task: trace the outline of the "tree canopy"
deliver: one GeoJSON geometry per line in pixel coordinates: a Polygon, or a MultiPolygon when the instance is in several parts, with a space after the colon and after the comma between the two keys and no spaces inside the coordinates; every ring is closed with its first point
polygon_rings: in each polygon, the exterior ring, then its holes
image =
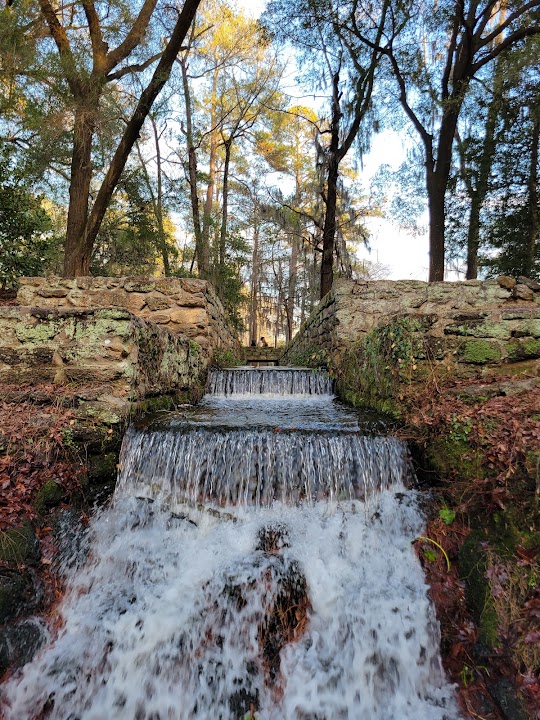
{"type": "Polygon", "coordinates": [[[0,265],[3,286],[13,285],[19,274],[57,272],[67,275],[135,273],[192,274],[212,280],[235,322],[256,341],[258,334],[288,339],[337,276],[377,276],[386,269],[376,262],[359,262],[356,252],[369,242],[369,217],[385,215],[404,228],[419,224],[425,207],[429,215],[430,280],[442,280],[451,265],[472,279],[483,273],[540,276],[538,167],[540,78],[537,63],[540,26],[540,1],[443,0],[421,3],[399,0],[271,0],[258,20],[229,0],[185,0],[173,6],[158,0],[74,0],[17,0],[1,9],[0,64],[0,265]],[[400,133],[406,150],[399,172],[383,166],[370,181],[364,178],[363,161],[374,137],[390,130],[400,133]]]}

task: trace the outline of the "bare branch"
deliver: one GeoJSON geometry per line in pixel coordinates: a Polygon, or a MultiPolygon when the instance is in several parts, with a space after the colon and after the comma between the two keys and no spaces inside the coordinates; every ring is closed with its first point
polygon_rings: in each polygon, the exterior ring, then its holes
{"type": "Polygon", "coordinates": [[[161,57],[162,53],[158,53],[153,55],[144,62],[139,64],[134,64],[126,66],[113,73],[109,73],[105,78],[107,82],[120,79],[128,74],[142,72],[150,66],[161,57]]]}
{"type": "Polygon", "coordinates": [[[83,94],[83,84],[77,71],[74,57],[72,53],[68,38],[64,28],[59,21],[53,8],[49,0],[39,0],[39,2],[42,14],[46,21],[54,41],[57,46],[60,56],[60,60],[64,70],[68,84],[74,96],[79,97],[83,94]]]}
{"type": "Polygon", "coordinates": [[[477,18],[475,18],[475,29],[474,36],[475,42],[480,39],[485,28],[492,18],[496,13],[492,11],[498,6],[497,0],[490,0],[490,1],[483,10],[477,18]]]}
{"type": "Polygon", "coordinates": [[[300,113],[293,112],[289,110],[280,108],[276,108],[266,104],[267,103],[263,103],[264,108],[273,112],[279,112],[285,114],[291,115],[295,117],[299,118],[307,122],[314,127],[319,134],[323,134],[325,132],[329,132],[321,129],[318,123],[305,116],[300,113]]]}
{"type": "Polygon", "coordinates": [[[400,91],[400,101],[407,115],[420,136],[426,149],[426,161],[433,164],[433,137],[426,129],[410,105],[408,101],[405,81],[401,73],[397,60],[392,52],[388,52],[387,54],[391,63],[400,91]]]}
{"type": "Polygon", "coordinates": [[[471,68],[472,74],[476,73],[479,69],[494,59],[509,47],[515,43],[527,37],[540,34],[540,25],[533,25],[535,26],[524,27],[517,30],[508,36],[488,53],[482,56],[477,62],[472,64],[471,68]]]}
{"type": "Polygon", "coordinates": [[[144,0],[144,3],[134,23],[123,42],[115,49],[111,51],[107,54],[106,72],[109,72],[130,55],[133,50],[141,43],[158,0],[144,0]]]}
{"type": "Polygon", "coordinates": [[[93,60],[93,69],[100,73],[104,72],[106,56],[108,48],[107,44],[104,42],[100,22],[93,0],[83,0],[83,6],[87,21],[92,46],[93,60]]]}
{"type": "Polygon", "coordinates": [[[447,50],[447,54],[446,63],[441,86],[443,99],[447,98],[449,94],[448,86],[454,62],[454,57],[456,49],[457,40],[459,29],[459,20],[456,12],[450,40],[447,50]]]}
{"type": "MultiPolygon", "coordinates": [[[[500,36],[506,28],[508,28],[513,22],[521,17],[530,10],[536,8],[540,7],[540,0],[530,0],[529,2],[515,10],[514,12],[509,14],[505,21],[498,25],[490,34],[483,38],[478,44],[478,49],[491,44],[493,40],[500,36]]],[[[511,44],[516,40],[512,40],[508,43],[507,41],[520,31],[516,31],[502,41],[507,45],[511,44]]],[[[534,30],[535,25],[528,28],[523,28],[520,30],[534,30]]],[[[523,37],[527,35],[536,34],[537,30],[534,32],[528,32],[523,37]]]]}

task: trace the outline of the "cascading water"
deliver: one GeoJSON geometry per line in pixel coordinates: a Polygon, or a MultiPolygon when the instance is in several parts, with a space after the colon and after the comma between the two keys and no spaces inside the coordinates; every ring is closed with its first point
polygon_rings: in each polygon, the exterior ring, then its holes
{"type": "Polygon", "coordinates": [[[90,527],[90,554],[70,576],[61,609],[63,623],[54,641],[1,690],[6,719],[125,720],[241,720],[458,720],[452,689],[445,681],[438,650],[438,629],[421,571],[411,544],[424,528],[415,491],[408,488],[409,472],[405,447],[396,439],[365,435],[370,422],[334,401],[327,376],[295,370],[242,369],[211,374],[208,394],[199,407],[184,410],[127,433],[122,452],[121,471],[112,508],[101,512],[90,527]]]}

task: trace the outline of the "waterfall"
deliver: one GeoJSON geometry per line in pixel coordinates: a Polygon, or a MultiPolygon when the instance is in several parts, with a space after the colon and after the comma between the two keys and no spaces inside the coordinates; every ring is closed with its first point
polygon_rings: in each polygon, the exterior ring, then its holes
{"type": "Polygon", "coordinates": [[[210,373],[207,385],[207,393],[214,395],[246,395],[259,394],[284,396],[289,395],[332,395],[333,389],[333,383],[327,373],[289,368],[277,368],[269,367],[260,369],[250,368],[243,368],[232,370],[217,370],[210,373]]]}
{"type": "Polygon", "coordinates": [[[355,433],[335,433],[275,432],[271,430],[209,430],[199,428],[185,432],[149,431],[128,433],[121,459],[122,471],[116,492],[194,505],[211,501],[221,506],[250,504],[268,506],[277,501],[289,504],[318,499],[347,500],[366,497],[375,492],[398,484],[407,472],[407,460],[404,446],[393,438],[358,437],[355,433]]]}
{"type": "Polygon", "coordinates": [[[90,555],[69,571],[67,592],[59,609],[63,621],[53,641],[0,690],[5,719],[114,720],[246,720],[459,720],[452,691],[441,668],[438,627],[412,542],[424,530],[404,445],[394,438],[373,435],[371,425],[332,398],[330,380],[319,372],[312,383],[304,370],[243,370],[218,372],[209,378],[209,393],[198,408],[183,409],[131,428],[125,438],[113,507],[101,511],[90,524],[90,555]]]}

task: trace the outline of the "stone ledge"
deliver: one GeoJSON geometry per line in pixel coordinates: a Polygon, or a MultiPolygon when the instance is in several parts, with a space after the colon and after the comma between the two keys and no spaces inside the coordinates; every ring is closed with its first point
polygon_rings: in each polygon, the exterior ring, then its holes
{"type": "Polygon", "coordinates": [[[287,347],[281,361],[284,365],[298,356],[324,351],[331,364],[338,364],[347,348],[360,341],[377,328],[393,323],[405,322],[411,326],[412,346],[425,349],[414,356],[414,362],[429,364],[430,369],[439,367],[446,372],[452,371],[458,376],[483,375],[497,371],[507,373],[512,365],[529,361],[528,369],[534,376],[539,373],[540,359],[540,285],[529,280],[527,297],[516,298],[514,290],[518,283],[507,278],[497,280],[432,283],[417,281],[356,281],[337,279],[332,291],[321,302],[320,306],[307,320],[287,347]]]}
{"type": "Polygon", "coordinates": [[[73,279],[32,277],[20,278],[20,287],[17,297],[19,305],[39,309],[44,313],[51,310],[66,312],[92,312],[97,308],[115,308],[122,309],[166,328],[175,334],[180,333],[196,339],[209,359],[217,348],[235,350],[239,347],[235,334],[227,324],[224,308],[212,287],[207,281],[193,278],[159,278],[135,276],[118,278],[104,277],[82,277],[73,279]]]}
{"type": "Polygon", "coordinates": [[[83,400],[81,412],[109,417],[113,423],[122,420],[133,410],[134,404],[147,397],[181,391],[188,392],[200,382],[207,360],[200,346],[183,335],[172,333],[123,309],[73,309],[16,307],[12,308],[0,308],[0,383],[48,383],[78,385],[83,400]],[[98,393],[91,390],[96,387],[101,388],[98,393]]]}

